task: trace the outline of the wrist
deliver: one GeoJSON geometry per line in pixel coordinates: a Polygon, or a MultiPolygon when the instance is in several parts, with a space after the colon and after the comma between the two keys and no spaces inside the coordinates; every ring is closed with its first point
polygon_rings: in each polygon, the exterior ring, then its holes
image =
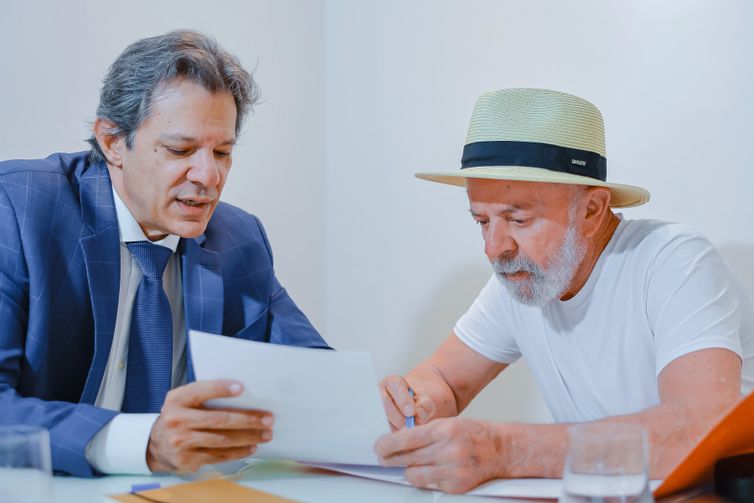
{"type": "Polygon", "coordinates": [[[163,472],[167,472],[171,470],[161,459],[159,455],[159,449],[157,439],[157,431],[160,420],[159,416],[151,430],[146,450],[146,462],[149,469],[152,473],[163,472]]]}
{"type": "Polygon", "coordinates": [[[516,478],[536,477],[541,478],[557,478],[562,477],[563,463],[567,441],[565,425],[557,424],[535,424],[510,423],[498,425],[503,429],[503,440],[501,444],[506,452],[500,458],[506,465],[504,469],[505,477],[516,478]]]}
{"type": "Polygon", "coordinates": [[[491,442],[495,449],[494,455],[495,462],[491,464],[494,466],[493,478],[516,478],[517,467],[516,459],[520,459],[519,448],[520,442],[517,437],[515,424],[497,423],[487,423],[490,430],[491,442]]]}
{"type": "Polygon", "coordinates": [[[435,368],[429,365],[423,364],[411,371],[405,378],[407,383],[413,388],[415,392],[422,394],[431,400],[433,405],[433,412],[430,419],[435,419],[445,417],[456,417],[459,413],[459,409],[453,391],[440,372],[435,368]]]}
{"type": "Polygon", "coordinates": [[[119,413],[109,423],[96,434],[91,443],[91,452],[87,452],[87,458],[97,472],[105,474],[150,474],[151,470],[147,463],[147,450],[150,441],[153,437],[152,432],[158,414],[119,413]]]}
{"type": "Polygon", "coordinates": [[[146,462],[149,469],[153,473],[157,471],[157,462],[155,457],[152,451],[152,444],[151,438],[147,446],[146,455],[146,462]]]}

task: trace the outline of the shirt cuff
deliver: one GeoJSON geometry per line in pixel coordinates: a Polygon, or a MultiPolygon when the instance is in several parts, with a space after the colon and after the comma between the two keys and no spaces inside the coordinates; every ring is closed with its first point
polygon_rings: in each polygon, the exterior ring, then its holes
{"type": "Polygon", "coordinates": [[[147,464],[146,457],[147,446],[153,425],[160,414],[127,414],[123,413],[116,416],[94,436],[87,447],[86,454],[87,460],[96,471],[105,474],[133,474],[147,475],[152,474],[147,464]]]}

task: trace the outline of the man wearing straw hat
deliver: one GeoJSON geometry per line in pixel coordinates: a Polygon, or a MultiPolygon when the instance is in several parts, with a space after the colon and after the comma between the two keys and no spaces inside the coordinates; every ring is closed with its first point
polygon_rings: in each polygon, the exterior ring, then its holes
{"type": "Polygon", "coordinates": [[[379,440],[375,449],[386,466],[407,466],[406,477],[417,486],[461,493],[488,479],[507,477],[559,477],[562,472],[569,423],[594,421],[638,423],[647,429],[651,446],[650,477],[662,478],[724,411],[754,386],[754,310],[750,298],[711,243],[686,226],[647,220],[629,220],[612,210],[647,203],[650,193],[638,187],[607,182],[603,120],[598,109],[584,99],[558,92],[535,89],[507,89],[483,95],[477,102],[470,124],[460,172],[416,174],[421,179],[466,187],[472,217],[479,224],[494,274],[443,344],[432,355],[405,376],[388,376],[380,383],[385,407],[395,432],[379,440]],[[557,423],[549,425],[503,424],[457,417],[481,389],[520,357],[525,358],[557,423]],[[415,416],[416,428],[403,428],[406,416],[415,416]]]}

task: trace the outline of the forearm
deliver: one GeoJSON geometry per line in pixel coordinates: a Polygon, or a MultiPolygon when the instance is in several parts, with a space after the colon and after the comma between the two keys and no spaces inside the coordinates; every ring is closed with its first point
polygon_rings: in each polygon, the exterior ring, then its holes
{"type": "Polygon", "coordinates": [[[435,403],[436,411],[432,418],[457,416],[484,387],[506,368],[507,364],[492,361],[477,353],[461,341],[452,332],[444,343],[426,360],[419,365],[407,375],[406,379],[415,391],[430,397],[435,403]]]}
{"type": "Polygon", "coordinates": [[[429,360],[420,364],[407,374],[405,378],[416,394],[430,397],[435,406],[435,410],[432,416],[432,419],[443,417],[452,417],[458,415],[459,411],[457,401],[452,389],[448,384],[440,371],[429,360]]]}
{"type": "Polygon", "coordinates": [[[704,435],[736,402],[739,396],[717,397],[703,403],[698,402],[661,404],[636,414],[607,418],[603,421],[636,423],[642,425],[648,433],[650,448],[649,470],[651,479],[663,479],[701,439],[704,435]]]}
{"type": "Polygon", "coordinates": [[[22,424],[39,426],[49,429],[53,470],[64,472],[78,477],[90,477],[95,474],[85,456],[86,447],[95,434],[109,422],[118,413],[89,405],[55,401],[45,401],[40,399],[20,396],[15,390],[4,384],[0,384],[0,425],[15,424],[22,424]]]}
{"type": "Polygon", "coordinates": [[[500,446],[501,451],[498,458],[503,461],[498,465],[496,478],[520,478],[527,477],[560,478],[562,474],[564,460],[567,449],[567,430],[568,424],[534,424],[512,423],[498,424],[490,423],[490,427],[495,431],[498,439],[496,445],[500,446]]]}
{"type": "MultiPolygon", "coordinates": [[[[608,417],[595,422],[629,423],[642,425],[647,430],[650,445],[649,476],[653,479],[662,479],[676,466],[719,418],[736,401],[716,400],[716,404],[710,405],[703,409],[696,403],[677,403],[661,404],[634,414],[608,417]]],[[[568,444],[567,424],[517,424],[490,424],[501,440],[502,451],[499,458],[504,461],[499,468],[499,477],[537,477],[556,478],[561,477],[568,444]]]]}

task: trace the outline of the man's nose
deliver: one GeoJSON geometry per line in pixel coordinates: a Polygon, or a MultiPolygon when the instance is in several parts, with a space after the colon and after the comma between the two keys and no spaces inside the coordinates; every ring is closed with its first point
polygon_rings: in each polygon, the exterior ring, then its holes
{"type": "Polygon", "coordinates": [[[511,257],[516,255],[518,247],[516,241],[506,230],[504,225],[492,225],[485,236],[485,254],[490,261],[503,257],[511,257]]]}
{"type": "Polygon", "coordinates": [[[218,185],[220,181],[220,166],[213,152],[208,152],[203,149],[196,152],[192,159],[192,164],[187,174],[187,179],[193,183],[206,187],[214,187],[218,185]]]}

